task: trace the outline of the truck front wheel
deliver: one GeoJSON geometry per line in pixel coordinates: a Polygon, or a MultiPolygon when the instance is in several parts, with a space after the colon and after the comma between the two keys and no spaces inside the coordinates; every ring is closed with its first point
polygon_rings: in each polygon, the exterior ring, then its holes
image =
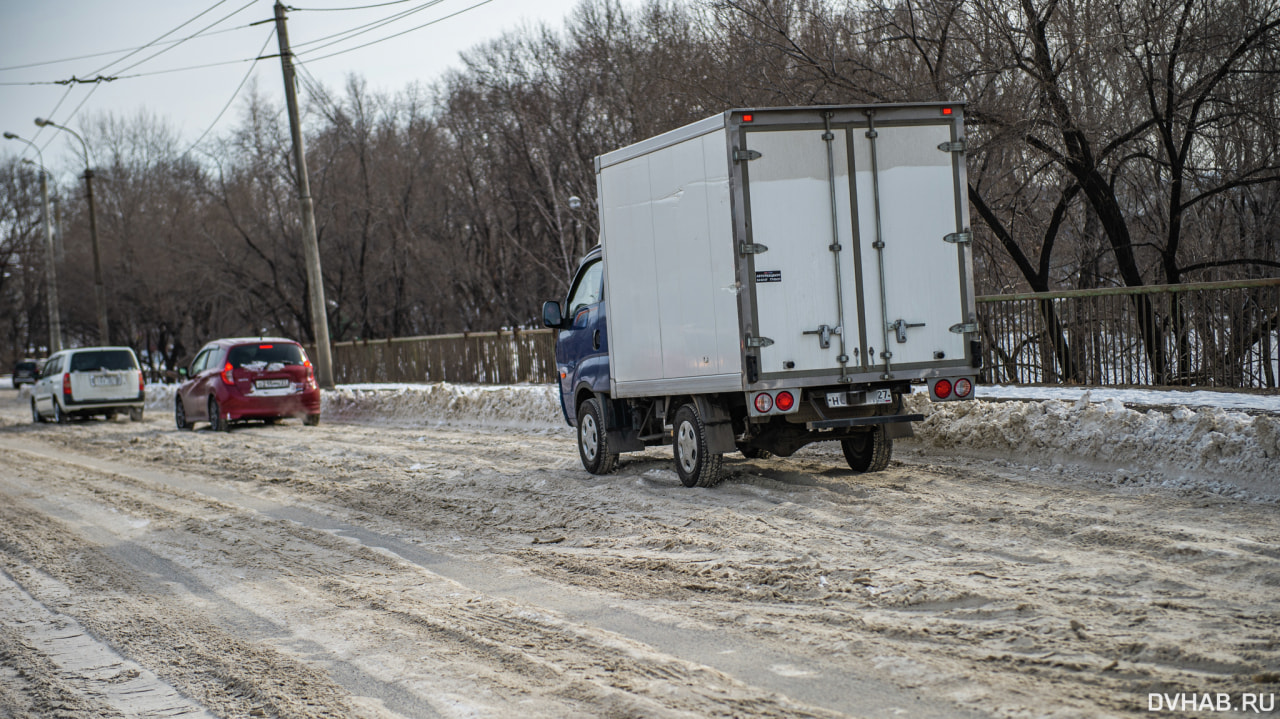
{"type": "Polygon", "coordinates": [[[872,430],[841,440],[842,450],[851,469],[860,473],[881,471],[888,466],[892,453],[892,439],[887,436],[885,425],[877,425],[872,430]]]}
{"type": "Polygon", "coordinates": [[[608,474],[614,470],[619,454],[610,450],[607,433],[603,419],[603,410],[599,399],[594,397],[584,401],[578,408],[577,420],[578,428],[578,446],[583,466],[589,473],[599,475],[608,474]]]}
{"type": "Polygon", "coordinates": [[[723,455],[709,453],[705,425],[692,404],[687,404],[680,407],[674,417],[674,438],[673,447],[676,470],[685,487],[713,487],[722,480],[721,472],[723,455]]]}

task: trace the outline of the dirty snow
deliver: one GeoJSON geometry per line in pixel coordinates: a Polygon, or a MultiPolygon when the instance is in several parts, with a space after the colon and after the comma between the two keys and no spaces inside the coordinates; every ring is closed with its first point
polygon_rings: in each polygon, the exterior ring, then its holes
{"type": "MultiPolygon", "coordinates": [[[[1280,497],[1280,397],[1250,394],[1137,390],[1079,390],[1060,388],[980,387],[979,396],[1002,400],[932,403],[919,392],[908,399],[910,410],[926,414],[926,421],[916,424],[913,445],[929,451],[1002,458],[1042,468],[1078,465],[1105,470],[1112,484],[1186,489],[1197,487],[1218,493],[1255,498],[1280,497]],[[1233,410],[1244,406],[1256,414],[1233,410]]],[[[568,434],[555,388],[548,385],[470,385],[436,383],[432,384],[352,384],[324,394],[323,412],[327,420],[403,427],[476,425],[568,434]]],[[[170,411],[174,386],[148,386],[148,406],[151,411],[170,411]]]]}

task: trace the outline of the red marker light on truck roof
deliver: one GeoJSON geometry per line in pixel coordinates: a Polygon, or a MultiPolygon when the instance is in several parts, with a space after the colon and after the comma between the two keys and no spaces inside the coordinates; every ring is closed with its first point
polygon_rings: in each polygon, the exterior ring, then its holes
{"type": "Polygon", "coordinates": [[[949,107],[946,107],[942,108],[942,114],[945,115],[949,115],[953,114],[953,109],[949,107]]]}
{"type": "Polygon", "coordinates": [[[742,122],[748,123],[753,122],[753,114],[742,114],[742,122]]]}

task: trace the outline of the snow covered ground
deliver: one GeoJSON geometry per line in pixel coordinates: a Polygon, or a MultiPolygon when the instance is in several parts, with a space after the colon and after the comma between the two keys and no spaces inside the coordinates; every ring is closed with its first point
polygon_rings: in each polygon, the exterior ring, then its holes
{"type": "MultiPolygon", "coordinates": [[[[1250,498],[1280,498],[1280,396],[1216,392],[1004,387],[979,387],[977,401],[932,403],[920,392],[908,399],[910,410],[927,415],[915,428],[915,440],[904,445],[927,452],[1004,459],[1051,471],[1077,465],[1103,471],[1111,484],[1140,487],[1202,488],[1216,493],[1250,498]]],[[[540,385],[481,386],[439,383],[343,385],[323,396],[325,420],[396,426],[485,425],[542,433],[573,432],[564,423],[555,387],[540,385]]],[[[149,411],[172,411],[173,386],[155,385],[148,387],[149,411]]]]}

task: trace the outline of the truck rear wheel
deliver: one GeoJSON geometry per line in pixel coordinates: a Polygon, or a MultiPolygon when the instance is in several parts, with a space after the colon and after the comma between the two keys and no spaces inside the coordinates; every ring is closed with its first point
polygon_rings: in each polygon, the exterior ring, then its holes
{"type": "Polygon", "coordinates": [[[592,474],[601,475],[611,473],[616,466],[618,454],[610,449],[600,400],[594,397],[584,401],[578,408],[577,418],[578,432],[578,446],[582,463],[585,469],[592,474]]]}
{"type": "Polygon", "coordinates": [[[886,435],[885,425],[878,425],[872,430],[841,440],[842,450],[851,469],[860,473],[881,471],[887,467],[892,455],[892,440],[886,435]]]}
{"type": "Polygon", "coordinates": [[[705,425],[693,405],[687,404],[680,407],[674,417],[674,438],[673,447],[676,470],[685,487],[713,487],[723,480],[721,473],[723,455],[709,453],[705,425]]]}

